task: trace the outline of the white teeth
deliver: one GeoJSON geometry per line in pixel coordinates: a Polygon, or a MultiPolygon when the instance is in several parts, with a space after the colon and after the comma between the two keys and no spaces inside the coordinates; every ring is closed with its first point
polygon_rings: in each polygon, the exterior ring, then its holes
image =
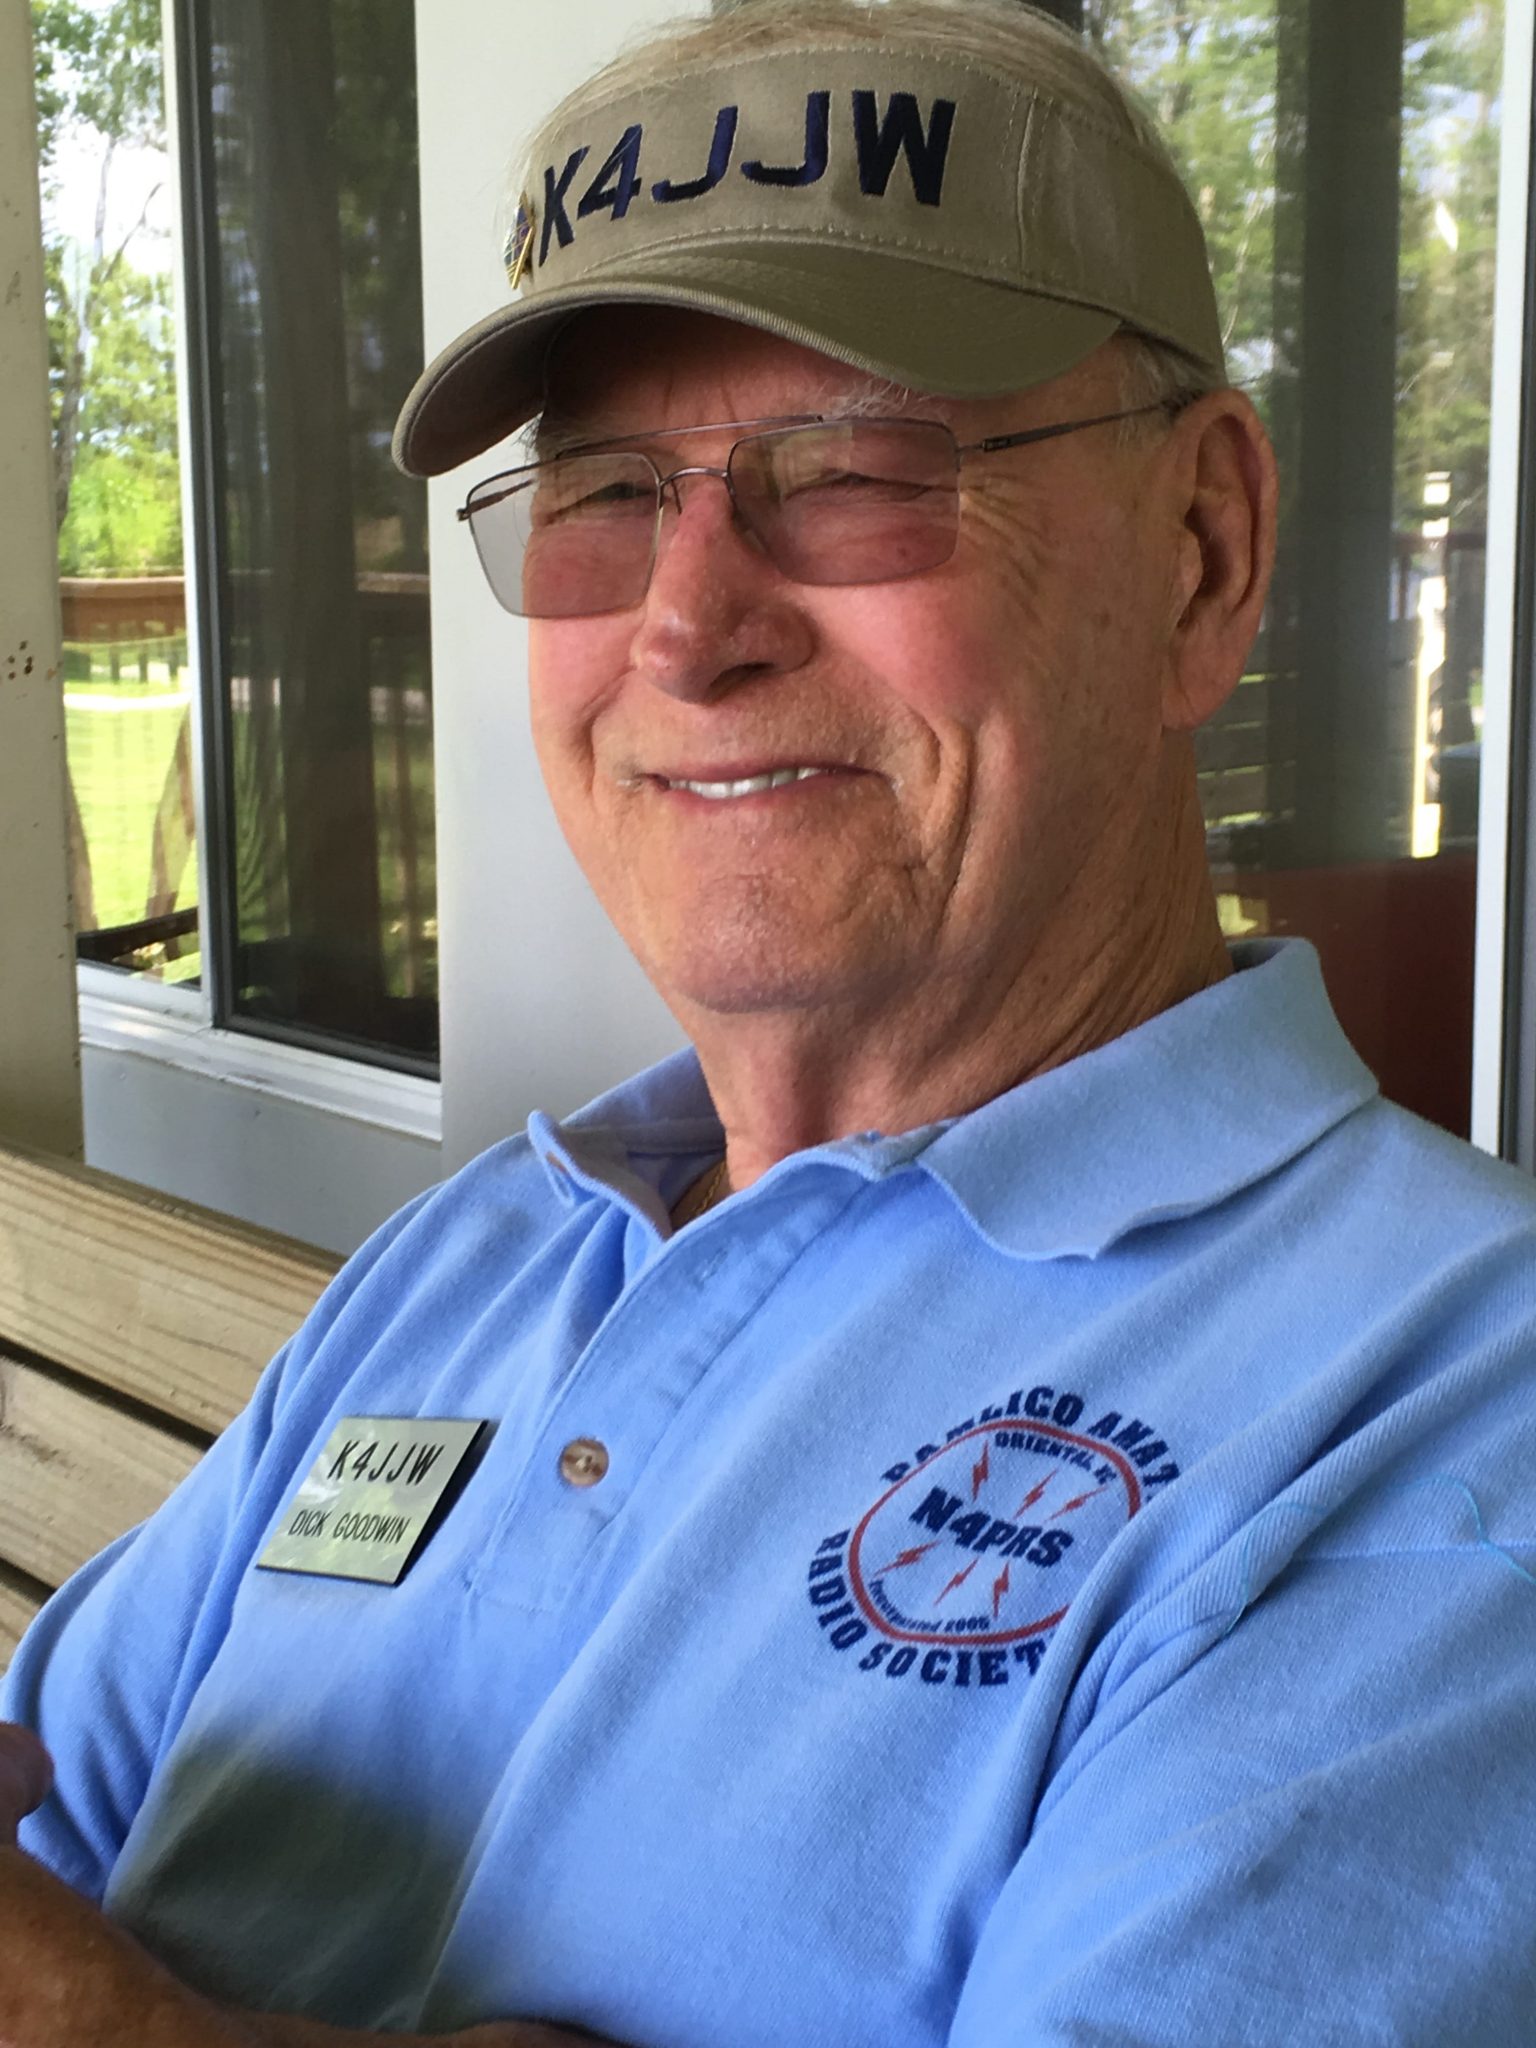
{"type": "Polygon", "coordinates": [[[809,766],[783,769],[739,780],[712,782],[681,780],[668,780],[668,788],[687,790],[708,799],[719,800],[756,794],[829,772],[822,767],[809,766]]]}

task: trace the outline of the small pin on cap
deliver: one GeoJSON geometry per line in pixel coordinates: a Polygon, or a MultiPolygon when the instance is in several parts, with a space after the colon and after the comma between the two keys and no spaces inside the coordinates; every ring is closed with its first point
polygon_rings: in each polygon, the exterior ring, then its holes
{"type": "Polygon", "coordinates": [[[524,193],[520,198],[515,220],[506,238],[503,254],[510,288],[516,289],[526,273],[531,255],[535,224],[533,209],[524,193]]]}

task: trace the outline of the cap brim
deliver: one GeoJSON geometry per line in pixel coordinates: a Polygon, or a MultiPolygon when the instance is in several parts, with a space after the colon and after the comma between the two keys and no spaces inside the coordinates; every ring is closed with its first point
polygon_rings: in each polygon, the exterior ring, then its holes
{"type": "Polygon", "coordinates": [[[542,408],[546,352],[557,329],[580,311],[606,306],[653,305],[700,311],[764,330],[915,390],[953,397],[983,397],[1021,390],[1063,373],[1111,337],[1124,323],[1113,313],[874,251],[799,243],[693,254],[653,249],[647,261],[609,267],[570,286],[553,288],[512,304],[464,332],[428,366],[404,404],[395,430],[394,457],[401,470],[418,477],[437,475],[471,459],[527,422],[542,408]]]}

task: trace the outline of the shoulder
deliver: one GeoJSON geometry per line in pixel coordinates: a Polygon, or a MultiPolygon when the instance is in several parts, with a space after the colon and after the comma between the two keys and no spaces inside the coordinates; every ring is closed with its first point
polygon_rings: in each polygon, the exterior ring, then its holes
{"type": "Polygon", "coordinates": [[[1490,1217],[1536,1219],[1536,1182],[1526,1172],[1379,1096],[1340,1126],[1337,1135],[1345,1140],[1362,1165],[1374,1168],[1405,1194],[1434,1188],[1455,1201],[1459,1211],[1490,1217]]]}
{"type": "Polygon", "coordinates": [[[511,1285],[563,1223],[567,1214],[551,1183],[551,1173],[526,1136],[521,1136],[498,1143],[397,1211],[347,1260],[277,1364],[268,1391],[277,1411],[287,1410],[303,1388],[302,1407],[325,1401],[366,1368],[419,1343],[425,1330],[431,1329],[435,1354],[487,1307],[491,1297],[511,1285]]]}
{"type": "Polygon", "coordinates": [[[408,1248],[412,1259],[440,1250],[459,1256],[489,1236],[504,1248],[533,1245],[558,1222],[564,1212],[551,1178],[551,1169],[528,1135],[519,1135],[496,1143],[399,1211],[354,1257],[366,1269],[396,1257],[408,1248]]]}
{"type": "Polygon", "coordinates": [[[1300,1164],[1295,1184],[1319,1251],[1368,1257],[1369,1268],[1397,1273],[1406,1284],[1417,1274],[1474,1269],[1526,1277],[1536,1302],[1536,1184],[1529,1175],[1379,1097],[1361,1107],[1326,1134],[1300,1164]]]}

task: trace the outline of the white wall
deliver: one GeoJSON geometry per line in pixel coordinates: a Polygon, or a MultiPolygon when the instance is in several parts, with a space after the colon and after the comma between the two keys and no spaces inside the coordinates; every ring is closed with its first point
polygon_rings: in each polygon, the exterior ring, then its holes
{"type": "MultiPolygon", "coordinates": [[[[497,607],[484,585],[467,532],[452,516],[474,479],[497,466],[493,455],[431,486],[432,599],[442,1012],[444,1164],[451,1167],[522,1124],[531,1107],[566,1110],[679,1043],[678,1031],[603,918],[559,835],[540,783],[525,720],[525,629],[497,607]]],[[[554,11],[524,0],[417,0],[426,353],[429,360],[461,329],[506,303],[504,189],[524,143],[559,98],[647,23],[679,10],[635,0],[588,0],[554,11]]]]}
{"type": "Polygon", "coordinates": [[[81,1145],[72,936],[66,863],[66,815],[59,609],[54,550],[53,474],[46,380],[46,343],[30,16],[23,0],[0,0],[0,1138],[76,1155],[81,1145]]]}
{"type": "Polygon", "coordinates": [[[431,1139],[385,1128],[367,1119],[328,1112],[274,1092],[207,1074],[191,1073],[154,1057],[87,1045],[81,1062],[89,1164],[343,1255],[351,1251],[399,1206],[440,1177],[440,1147],[431,1139]]]}

